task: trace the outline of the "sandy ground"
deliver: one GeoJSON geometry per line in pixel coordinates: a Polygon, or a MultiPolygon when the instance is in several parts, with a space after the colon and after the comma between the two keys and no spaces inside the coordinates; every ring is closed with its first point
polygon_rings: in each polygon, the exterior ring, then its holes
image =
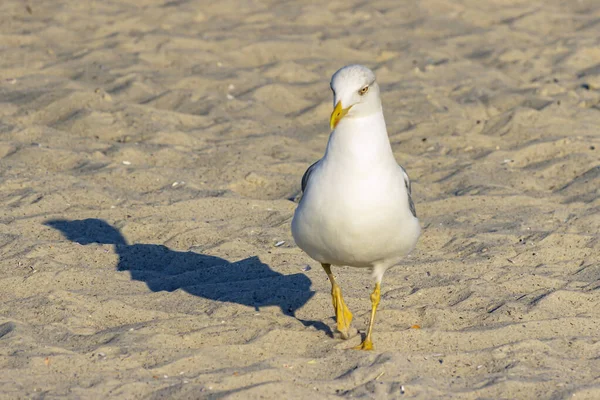
{"type": "MultiPolygon", "coordinates": [[[[507,0],[342,1],[148,0],[131,1],[2,0],[0,10],[0,398],[173,398],[317,398],[600,399],[600,2],[507,0]],[[360,62],[375,69],[381,86],[390,137],[396,156],[410,174],[424,234],[412,256],[385,276],[372,353],[346,350],[361,341],[358,335],[345,342],[335,336],[329,284],[323,271],[294,245],[289,227],[303,170],[322,155],[328,136],[328,116],[332,108],[329,78],[341,65],[360,62]]],[[[371,281],[364,271],[339,267],[336,271],[359,330],[364,330],[369,316],[371,281]]]]}

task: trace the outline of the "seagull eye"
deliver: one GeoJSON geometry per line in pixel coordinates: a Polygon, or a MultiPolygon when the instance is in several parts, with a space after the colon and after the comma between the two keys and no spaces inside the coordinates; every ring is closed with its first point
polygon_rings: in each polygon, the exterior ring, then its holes
{"type": "Polygon", "coordinates": [[[361,96],[367,93],[369,89],[369,86],[366,86],[364,87],[358,91],[359,95],[361,95],[361,96]]]}

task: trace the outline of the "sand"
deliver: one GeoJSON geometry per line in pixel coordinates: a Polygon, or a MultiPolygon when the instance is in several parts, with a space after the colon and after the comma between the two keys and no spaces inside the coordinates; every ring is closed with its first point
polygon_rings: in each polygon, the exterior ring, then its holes
{"type": "MultiPolygon", "coordinates": [[[[266,399],[320,398],[600,399],[600,3],[596,1],[482,1],[478,0],[372,1],[130,1],[4,0],[0,3],[0,399],[106,398],[185,399],[207,398],[266,399]],[[385,275],[372,352],[346,350],[360,342],[360,334],[344,342],[335,335],[328,277],[293,242],[289,226],[304,169],[322,155],[328,138],[328,116],[332,109],[329,78],[341,65],[360,62],[374,69],[380,82],[390,137],[397,159],[408,169],[423,233],[415,252],[385,275]]],[[[372,283],[366,271],[337,267],[337,275],[360,332],[367,326],[372,283]]]]}

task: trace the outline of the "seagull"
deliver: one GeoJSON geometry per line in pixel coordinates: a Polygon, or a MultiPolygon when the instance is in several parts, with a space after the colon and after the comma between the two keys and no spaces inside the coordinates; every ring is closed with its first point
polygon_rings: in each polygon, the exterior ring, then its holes
{"type": "Polygon", "coordinates": [[[291,231],[297,245],[315,261],[320,262],[331,283],[331,294],[336,317],[337,329],[343,339],[349,339],[352,314],[344,302],[341,289],[331,271],[331,266],[349,266],[371,270],[376,285],[370,297],[372,305],[370,320],[364,341],[354,349],[363,350],[373,350],[372,333],[376,311],[380,301],[380,286],[385,271],[398,263],[414,249],[420,235],[420,225],[411,196],[411,182],[404,168],[396,162],[389,140],[383,113],[379,87],[371,70],[361,65],[348,65],[337,71],[332,77],[330,85],[333,92],[333,111],[330,118],[331,132],[324,156],[308,168],[302,178],[302,195],[291,224],[291,231]]]}

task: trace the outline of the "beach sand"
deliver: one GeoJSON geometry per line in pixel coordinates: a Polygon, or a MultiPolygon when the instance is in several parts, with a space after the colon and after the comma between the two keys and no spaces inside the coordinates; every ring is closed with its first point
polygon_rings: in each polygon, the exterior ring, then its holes
{"type": "MultiPolygon", "coordinates": [[[[3,0],[0,4],[0,399],[106,398],[187,399],[205,398],[266,399],[320,398],[600,399],[600,5],[598,1],[451,0],[397,1],[132,1],[3,0]],[[346,350],[360,342],[360,334],[344,342],[335,335],[329,283],[323,270],[294,244],[289,227],[304,170],[325,152],[332,101],[328,79],[339,67],[352,63],[366,64],[378,75],[390,139],[397,159],[408,171],[423,232],[416,251],[384,277],[372,353],[346,350]]],[[[335,268],[357,328],[364,332],[370,312],[371,277],[363,269],[335,268]]]]}

